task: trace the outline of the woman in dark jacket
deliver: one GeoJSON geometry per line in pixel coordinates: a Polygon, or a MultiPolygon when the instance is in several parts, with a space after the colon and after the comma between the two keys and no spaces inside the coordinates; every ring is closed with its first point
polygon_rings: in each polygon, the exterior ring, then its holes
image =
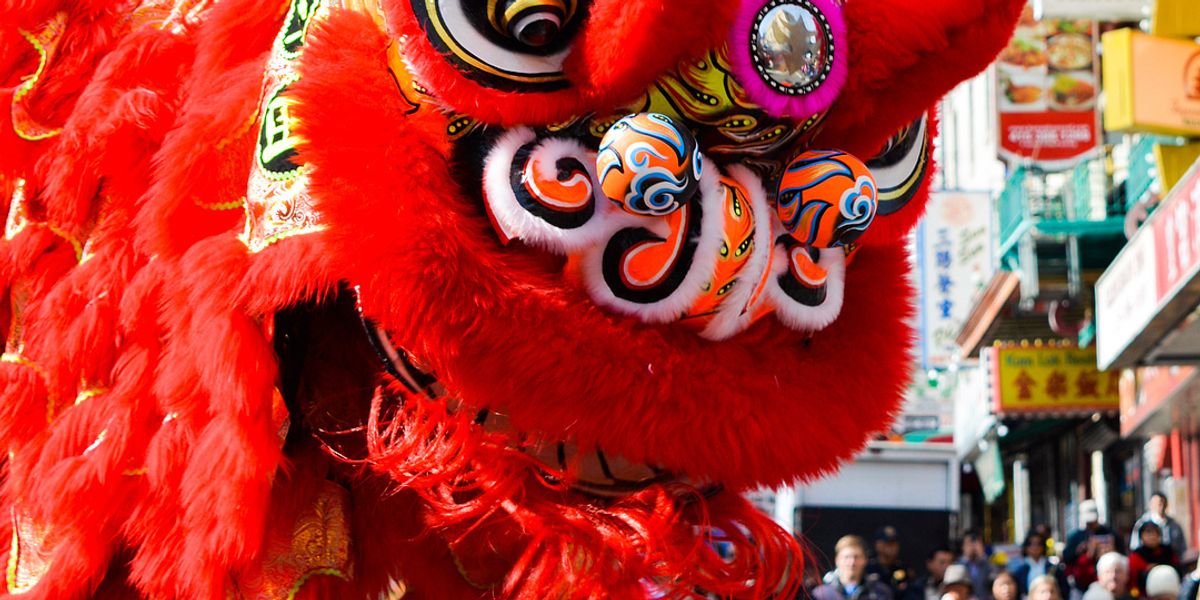
{"type": "Polygon", "coordinates": [[[1130,581],[1131,591],[1135,597],[1145,596],[1147,574],[1156,565],[1167,565],[1178,569],[1178,558],[1171,547],[1163,544],[1160,527],[1152,521],[1146,521],[1139,527],[1138,536],[1141,543],[1129,556],[1130,581]]]}
{"type": "Polygon", "coordinates": [[[1040,575],[1050,575],[1057,581],[1061,598],[1066,598],[1069,590],[1067,580],[1061,565],[1051,563],[1047,557],[1046,538],[1035,532],[1031,532],[1026,538],[1022,547],[1022,559],[1011,565],[1009,569],[1016,581],[1019,592],[1019,597],[1023,598],[1028,595],[1030,583],[1040,575]]]}

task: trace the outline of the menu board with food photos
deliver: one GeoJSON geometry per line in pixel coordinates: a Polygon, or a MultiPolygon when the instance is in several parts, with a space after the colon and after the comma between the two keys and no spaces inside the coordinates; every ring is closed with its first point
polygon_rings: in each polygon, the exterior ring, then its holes
{"type": "Polygon", "coordinates": [[[999,56],[996,65],[1001,157],[1047,170],[1068,169],[1096,154],[1100,140],[1098,104],[1097,26],[1094,21],[1083,19],[1034,19],[1032,7],[1026,7],[1013,38],[999,56]]]}

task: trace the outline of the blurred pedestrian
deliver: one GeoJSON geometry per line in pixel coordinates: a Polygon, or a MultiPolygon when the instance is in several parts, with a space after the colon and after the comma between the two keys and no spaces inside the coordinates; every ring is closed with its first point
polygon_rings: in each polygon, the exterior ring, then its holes
{"type": "Polygon", "coordinates": [[[1052,575],[1045,574],[1034,578],[1030,585],[1027,600],[1062,600],[1061,592],[1058,580],[1052,575]]]}
{"type": "Polygon", "coordinates": [[[1182,528],[1178,522],[1167,514],[1168,508],[1168,503],[1166,495],[1160,492],[1155,492],[1151,497],[1149,504],[1149,510],[1136,521],[1133,527],[1129,546],[1131,551],[1137,549],[1141,544],[1139,537],[1139,532],[1142,525],[1147,522],[1152,522],[1160,527],[1162,544],[1171,548],[1176,557],[1182,557],[1186,551],[1186,540],[1182,528]]]}
{"type": "Polygon", "coordinates": [[[891,589],[894,598],[902,598],[906,594],[911,582],[911,573],[900,560],[900,543],[897,530],[892,525],[886,525],[877,530],[873,539],[874,555],[868,563],[866,571],[867,575],[874,575],[891,589]]]}
{"type": "Polygon", "coordinates": [[[1152,569],[1159,565],[1169,566],[1173,569],[1177,567],[1178,559],[1171,547],[1162,544],[1161,530],[1158,524],[1149,520],[1142,523],[1137,533],[1140,544],[1138,548],[1130,553],[1129,559],[1130,579],[1130,587],[1135,596],[1145,596],[1147,577],[1152,569]]]}
{"type": "Polygon", "coordinates": [[[960,563],[947,565],[944,573],[942,582],[939,588],[940,594],[940,600],[972,600],[974,596],[974,583],[966,566],[960,563]]]}
{"type": "Polygon", "coordinates": [[[973,584],[975,598],[982,600],[991,600],[990,584],[994,574],[992,564],[988,558],[986,548],[979,533],[974,531],[968,531],[963,537],[961,547],[961,556],[958,562],[966,567],[973,584]]]}
{"type": "Polygon", "coordinates": [[[1180,578],[1175,568],[1167,565],[1157,565],[1151,569],[1147,576],[1143,596],[1149,600],[1175,600],[1181,589],[1180,578]]]}
{"type": "Polygon", "coordinates": [[[1098,597],[1096,595],[1088,596],[1096,589],[1100,590],[1096,594],[1104,593],[1114,600],[1128,600],[1133,597],[1129,594],[1128,585],[1128,562],[1126,557],[1116,552],[1107,552],[1099,557],[1096,564],[1097,581],[1093,583],[1085,593],[1084,597],[1089,599],[1098,597]]]}
{"type": "Polygon", "coordinates": [[[1096,564],[1100,556],[1117,549],[1115,536],[1111,530],[1099,522],[1099,511],[1095,500],[1083,500],[1079,507],[1079,519],[1083,526],[1068,535],[1062,557],[1067,575],[1075,589],[1085,592],[1090,585],[1096,581],[1096,564]]]}
{"type": "Polygon", "coordinates": [[[1021,559],[1010,563],[1009,567],[1017,583],[1020,597],[1026,597],[1030,592],[1032,582],[1037,578],[1048,574],[1056,581],[1059,588],[1060,596],[1066,597],[1069,592],[1069,588],[1063,568],[1059,565],[1051,562],[1047,556],[1047,538],[1036,530],[1029,533],[1024,541],[1021,550],[1022,555],[1021,559]]]}
{"type": "Polygon", "coordinates": [[[1019,593],[1016,579],[1011,572],[1005,571],[1000,571],[991,584],[991,591],[993,600],[1019,600],[1019,593]]]}
{"type": "Polygon", "coordinates": [[[1183,578],[1180,591],[1176,600],[1197,600],[1197,593],[1200,588],[1200,563],[1197,568],[1189,573],[1183,578]]]}
{"type": "Polygon", "coordinates": [[[893,600],[890,589],[876,578],[867,578],[865,572],[867,562],[865,542],[859,536],[847,535],[839,539],[835,547],[835,568],[831,581],[817,587],[812,594],[813,600],[893,600]]]}
{"type": "Polygon", "coordinates": [[[940,600],[941,594],[941,588],[946,570],[954,560],[954,552],[946,547],[939,547],[928,552],[926,560],[926,574],[922,577],[913,582],[907,593],[908,600],[940,600]]]}

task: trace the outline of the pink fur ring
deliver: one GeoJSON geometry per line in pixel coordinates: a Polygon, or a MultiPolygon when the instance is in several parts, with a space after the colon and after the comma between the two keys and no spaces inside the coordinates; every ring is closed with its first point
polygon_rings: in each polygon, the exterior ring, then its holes
{"type": "MultiPolygon", "coordinates": [[[[768,0],[764,5],[763,0],[743,0],[730,42],[730,53],[735,75],[751,100],[773,116],[805,119],[828,109],[837,98],[848,77],[848,54],[846,26],[841,7],[833,0],[768,0]],[[783,81],[771,74],[770,58],[760,54],[759,49],[766,47],[770,40],[763,39],[762,25],[767,18],[789,7],[807,12],[818,35],[825,37],[820,44],[824,51],[825,59],[799,65],[793,64],[785,67],[792,71],[802,68],[813,71],[806,82],[783,81]]],[[[781,40],[790,49],[788,40],[781,40]]]]}

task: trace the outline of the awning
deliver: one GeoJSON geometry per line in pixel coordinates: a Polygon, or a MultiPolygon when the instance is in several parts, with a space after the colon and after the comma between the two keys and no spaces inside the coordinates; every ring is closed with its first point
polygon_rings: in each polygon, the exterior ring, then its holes
{"type": "Polygon", "coordinates": [[[1200,161],[1171,191],[1148,221],[1141,227],[1096,285],[1097,348],[1099,366],[1106,370],[1145,365],[1159,365],[1200,362],[1200,313],[1195,312],[1200,301],[1200,161]]]}
{"type": "Polygon", "coordinates": [[[1155,367],[1138,369],[1134,377],[1128,376],[1133,384],[1122,387],[1121,432],[1122,437],[1148,438],[1154,435],[1168,433],[1196,414],[1200,405],[1200,378],[1193,367],[1155,367]]]}

